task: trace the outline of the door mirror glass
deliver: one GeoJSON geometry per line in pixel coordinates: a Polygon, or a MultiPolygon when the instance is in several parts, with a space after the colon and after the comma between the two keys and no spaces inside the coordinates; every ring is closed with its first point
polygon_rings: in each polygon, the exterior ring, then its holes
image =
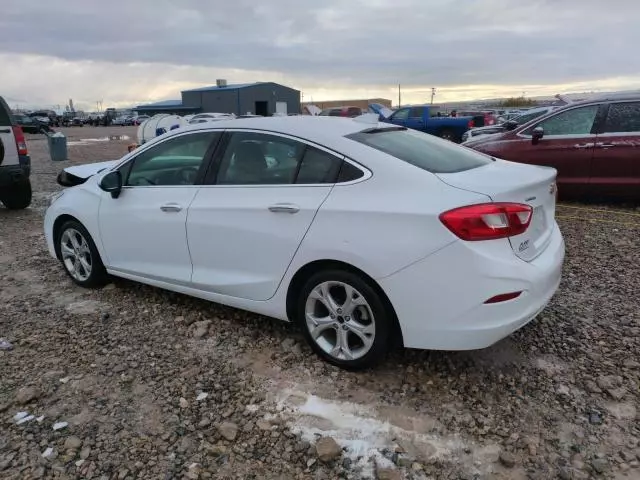
{"type": "Polygon", "coordinates": [[[99,184],[100,187],[103,191],[111,193],[112,198],[116,198],[120,195],[122,188],[122,176],[120,171],[116,170],[109,173],[102,178],[99,184]]]}
{"type": "Polygon", "coordinates": [[[534,145],[538,143],[540,139],[542,139],[544,135],[544,131],[543,127],[540,126],[536,126],[532,131],[532,144],[535,144],[534,145]]]}

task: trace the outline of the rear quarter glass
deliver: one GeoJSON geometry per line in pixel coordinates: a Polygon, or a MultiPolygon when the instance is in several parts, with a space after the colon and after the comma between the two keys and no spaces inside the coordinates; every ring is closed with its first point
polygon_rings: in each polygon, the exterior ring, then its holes
{"type": "Polygon", "coordinates": [[[0,97],[0,126],[9,126],[13,125],[13,118],[9,107],[2,97],[0,97]]]}
{"type": "Polygon", "coordinates": [[[468,170],[492,163],[494,160],[490,157],[422,132],[401,128],[378,128],[362,131],[348,135],[346,137],[392,156],[434,174],[443,173],[455,173],[468,170]]]}

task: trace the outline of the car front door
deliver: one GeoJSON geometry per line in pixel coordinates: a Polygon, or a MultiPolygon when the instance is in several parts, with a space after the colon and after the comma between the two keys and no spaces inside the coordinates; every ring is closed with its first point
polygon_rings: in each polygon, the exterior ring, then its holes
{"type": "Polygon", "coordinates": [[[424,131],[426,126],[424,118],[425,107],[413,107],[409,109],[409,113],[408,118],[405,125],[409,128],[421,131],[424,131]]]}
{"type": "Polygon", "coordinates": [[[123,178],[123,188],[118,198],[112,198],[109,193],[103,193],[99,211],[99,227],[109,269],[125,274],[141,276],[151,279],[186,285],[191,280],[192,268],[186,237],[186,221],[188,208],[196,194],[215,145],[222,135],[218,132],[200,131],[170,137],[166,140],[145,149],[119,168],[123,178]]]}
{"type": "Polygon", "coordinates": [[[613,196],[634,199],[640,198],[640,102],[636,101],[616,102],[609,105],[605,120],[596,140],[589,189],[589,193],[600,196],[613,196]]]}
{"type": "Polygon", "coordinates": [[[410,108],[403,108],[398,110],[391,115],[387,121],[396,125],[406,126],[409,118],[409,114],[410,108]]]}
{"type": "Polygon", "coordinates": [[[539,122],[516,135],[517,141],[509,143],[506,159],[512,160],[523,163],[554,167],[558,172],[557,180],[560,194],[573,197],[585,194],[587,190],[591,174],[592,161],[597,137],[594,126],[599,110],[602,106],[597,104],[576,107],[572,109],[562,111],[539,122]],[[542,127],[544,132],[543,136],[538,142],[532,141],[532,132],[537,127],[542,127]]]}
{"type": "Polygon", "coordinates": [[[225,134],[226,149],[217,153],[210,176],[200,189],[189,209],[187,228],[188,243],[194,267],[192,281],[193,287],[223,295],[254,300],[267,300],[273,296],[291,261],[320,207],[333,187],[344,159],[328,151],[283,135],[251,131],[234,131],[225,134]]]}

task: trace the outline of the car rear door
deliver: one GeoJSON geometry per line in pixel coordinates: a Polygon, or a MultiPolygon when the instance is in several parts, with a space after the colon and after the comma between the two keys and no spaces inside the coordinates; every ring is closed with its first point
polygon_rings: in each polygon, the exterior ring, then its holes
{"type": "Polygon", "coordinates": [[[516,140],[509,142],[505,145],[505,154],[502,158],[519,162],[556,168],[558,172],[557,179],[560,195],[577,196],[586,194],[591,174],[592,162],[597,136],[595,132],[595,123],[602,106],[598,104],[589,104],[561,111],[540,121],[513,135],[516,140]],[[532,141],[532,132],[535,127],[543,127],[544,135],[538,142],[532,141]]]}
{"type": "Polygon", "coordinates": [[[409,109],[409,113],[408,118],[405,124],[408,128],[417,130],[424,131],[425,127],[425,119],[424,121],[425,107],[413,107],[409,109]]]}
{"type": "Polygon", "coordinates": [[[613,102],[607,107],[603,122],[596,140],[589,186],[589,193],[600,196],[613,196],[631,198],[640,198],[640,101],[613,102]]]}
{"type": "Polygon", "coordinates": [[[216,156],[208,181],[200,189],[189,209],[187,228],[188,243],[194,268],[191,282],[195,288],[223,295],[254,300],[267,300],[273,296],[318,210],[329,194],[337,178],[343,159],[327,150],[285,135],[252,130],[234,130],[227,133],[223,141],[227,145],[216,156]]]}
{"type": "Polygon", "coordinates": [[[5,101],[0,96],[0,141],[2,145],[0,148],[0,152],[4,152],[4,154],[0,156],[0,165],[19,165],[19,159],[13,129],[14,122],[9,108],[5,101]]]}

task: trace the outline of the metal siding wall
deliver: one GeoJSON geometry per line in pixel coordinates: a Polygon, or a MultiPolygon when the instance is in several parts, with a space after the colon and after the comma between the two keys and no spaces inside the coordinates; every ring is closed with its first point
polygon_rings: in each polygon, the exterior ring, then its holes
{"type": "Polygon", "coordinates": [[[237,91],[231,90],[217,91],[213,90],[211,91],[206,91],[202,92],[202,112],[228,113],[237,113],[237,91]]]}
{"type": "Polygon", "coordinates": [[[201,108],[201,92],[182,92],[182,102],[183,106],[193,108],[201,108]]]}
{"type": "Polygon", "coordinates": [[[240,114],[245,114],[248,112],[255,114],[255,101],[264,101],[268,102],[268,113],[271,115],[276,112],[276,102],[286,102],[288,113],[300,113],[300,92],[296,90],[276,84],[270,83],[262,85],[251,86],[240,90],[241,102],[240,101],[241,110],[240,114]]]}

